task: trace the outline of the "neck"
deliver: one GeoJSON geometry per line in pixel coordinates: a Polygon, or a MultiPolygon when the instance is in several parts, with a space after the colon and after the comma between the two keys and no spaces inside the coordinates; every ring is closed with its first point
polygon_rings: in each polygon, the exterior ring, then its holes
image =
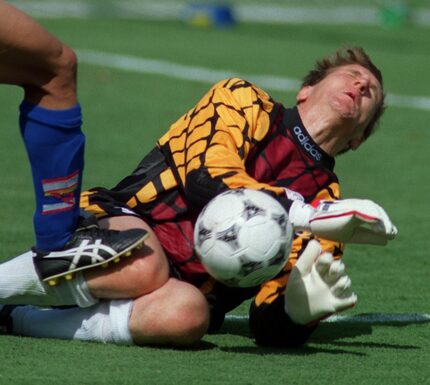
{"type": "Polygon", "coordinates": [[[297,106],[298,111],[303,123],[309,134],[317,145],[328,154],[333,157],[348,146],[347,145],[339,134],[345,129],[345,124],[340,124],[339,121],[333,121],[333,118],[329,118],[334,114],[325,114],[323,110],[319,109],[318,110],[306,107],[306,103],[299,103],[297,106]]]}

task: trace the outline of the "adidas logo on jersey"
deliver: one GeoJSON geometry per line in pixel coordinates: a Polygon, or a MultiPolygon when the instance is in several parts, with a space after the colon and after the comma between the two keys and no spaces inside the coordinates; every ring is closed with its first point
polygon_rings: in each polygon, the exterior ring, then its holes
{"type": "Polygon", "coordinates": [[[296,136],[296,137],[302,146],[315,160],[320,161],[322,158],[322,154],[316,149],[314,144],[311,143],[311,139],[310,138],[307,134],[303,133],[302,129],[298,126],[293,127],[293,131],[296,136]]]}

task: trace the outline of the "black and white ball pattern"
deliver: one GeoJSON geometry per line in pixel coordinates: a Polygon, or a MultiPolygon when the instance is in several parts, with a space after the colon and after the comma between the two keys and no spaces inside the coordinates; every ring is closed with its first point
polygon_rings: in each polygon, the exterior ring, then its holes
{"type": "Polygon", "coordinates": [[[286,264],[291,247],[292,237],[292,228],[286,211],[278,201],[265,192],[247,189],[239,189],[235,190],[229,190],[217,196],[205,206],[196,222],[194,236],[196,251],[207,271],[217,279],[231,286],[249,287],[258,285],[276,275],[282,268],[286,264]]]}

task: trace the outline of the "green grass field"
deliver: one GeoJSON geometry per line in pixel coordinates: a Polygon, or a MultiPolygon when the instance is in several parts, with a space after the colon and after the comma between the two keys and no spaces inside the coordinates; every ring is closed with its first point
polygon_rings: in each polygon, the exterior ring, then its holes
{"type": "MultiPolygon", "coordinates": [[[[362,322],[354,317],[348,322],[323,323],[306,346],[297,350],[259,348],[254,342],[243,319],[229,319],[219,334],[207,336],[198,347],[186,350],[128,347],[91,343],[0,336],[0,384],[255,384],[366,384],[391,385],[430,384],[430,322],[412,318],[412,314],[430,314],[429,248],[430,206],[429,145],[430,141],[429,74],[430,44],[429,29],[412,25],[401,27],[242,24],[227,30],[193,28],[178,21],[154,21],[107,19],[39,19],[51,31],[75,48],[201,67],[214,71],[284,77],[300,79],[317,58],[344,44],[363,45],[383,71],[388,95],[425,97],[427,107],[389,107],[376,134],[358,152],[344,155],[336,161],[344,197],[366,197],[382,203],[399,228],[399,237],[387,247],[348,246],[344,259],[359,300],[358,306],[346,314],[352,316],[367,313],[378,314],[374,321],[362,322]]],[[[202,81],[182,80],[171,76],[112,68],[110,62],[93,66],[82,59],[79,74],[79,96],[84,109],[84,127],[87,137],[85,187],[110,186],[130,172],[172,122],[195,103],[211,84],[202,81]]],[[[28,164],[18,131],[17,110],[22,91],[3,85],[0,89],[1,138],[0,145],[2,178],[0,236],[0,256],[5,259],[27,250],[33,242],[32,227],[33,195],[28,164]]],[[[267,90],[273,97],[291,106],[294,102],[294,91],[267,90]]],[[[248,312],[245,304],[233,313],[243,317],[248,312]]]]}

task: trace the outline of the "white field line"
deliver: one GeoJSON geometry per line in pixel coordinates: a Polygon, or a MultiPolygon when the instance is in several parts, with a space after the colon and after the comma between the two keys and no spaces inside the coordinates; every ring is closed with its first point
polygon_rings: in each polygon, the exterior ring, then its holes
{"type": "MultiPolygon", "coordinates": [[[[120,70],[146,74],[165,76],[171,78],[202,83],[213,84],[220,80],[230,77],[239,77],[251,81],[264,89],[275,91],[297,91],[301,85],[299,80],[287,77],[255,74],[243,74],[227,70],[216,70],[208,68],[196,66],[190,66],[162,60],[142,58],[133,56],[110,53],[85,49],[76,49],[80,62],[88,64],[112,68],[120,70]]],[[[422,96],[412,96],[393,94],[389,93],[387,97],[387,104],[392,107],[398,107],[430,111],[430,97],[422,96]]]]}
{"type": "MultiPolygon", "coordinates": [[[[334,315],[321,322],[327,323],[355,323],[378,324],[397,323],[401,324],[416,323],[426,323],[430,322],[430,314],[406,313],[397,313],[393,314],[387,313],[370,313],[368,314],[362,314],[349,316],[345,315],[334,315]]],[[[227,315],[225,320],[240,322],[246,322],[249,320],[249,316],[227,315]]]]}

